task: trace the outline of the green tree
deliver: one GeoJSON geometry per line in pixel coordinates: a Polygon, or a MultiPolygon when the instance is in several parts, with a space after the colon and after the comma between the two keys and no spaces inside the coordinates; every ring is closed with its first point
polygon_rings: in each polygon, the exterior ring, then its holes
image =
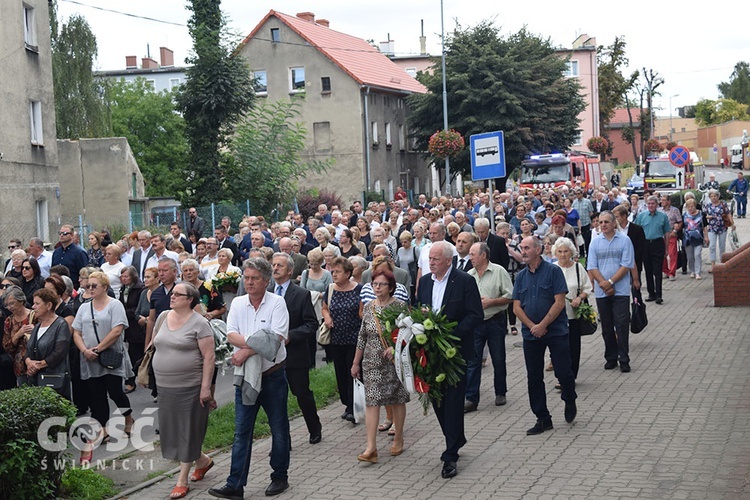
{"type": "Polygon", "coordinates": [[[227,167],[221,160],[221,151],[229,146],[234,124],[251,108],[254,99],[253,82],[248,67],[238,53],[233,50],[232,38],[226,30],[226,21],[220,9],[220,0],[191,0],[188,8],[193,13],[188,22],[189,31],[193,39],[194,54],[186,61],[193,65],[186,70],[186,82],[176,97],[176,102],[186,121],[186,133],[190,148],[189,162],[184,175],[188,189],[181,200],[186,204],[203,205],[223,200],[230,180],[227,175],[227,167]]]}
{"type": "Polygon", "coordinates": [[[731,99],[743,104],[750,105],[750,64],[747,62],[738,62],[735,66],[734,70],[730,77],[729,82],[723,82],[718,84],[718,88],[723,98],[727,99],[731,99]]]}
{"type": "Polygon", "coordinates": [[[183,117],[176,112],[172,92],[155,92],[143,77],[127,83],[124,79],[117,81],[107,81],[107,94],[111,115],[113,135],[126,137],[134,154],[144,178],[147,196],[181,196],[185,188],[184,178],[181,173],[188,158],[188,145],[184,134],[185,126],[183,117]]]}
{"type": "Polygon", "coordinates": [[[739,102],[732,99],[721,99],[715,100],[701,99],[696,105],[695,117],[696,121],[699,126],[704,126],[723,123],[734,120],[750,120],[750,116],[748,113],[748,105],[739,102]]]}
{"type": "Polygon", "coordinates": [[[58,22],[56,1],[51,1],[49,10],[51,33],[52,63],[56,118],[56,130],[58,138],[70,139],[103,137],[111,135],[111,128],[107,109],[102,98],[102,88],[95,80],[93,74],[93,61],[97,55],[97,45],[96,38],[84,17],[75,14],[61,24],[58,22]]]}
{"type": "MultiPolygon", "coordinates": [[[[577,80],[563,77],[567,62],[556,54],[551,43],[523,29],[506,37],[501,37],[498,29],[489,21],[484,21],[472,28],[462,29],[459,25],[446,43],[446,66],[449,127],[457,130],[467,137],[474,134],[498,130],[504,131],[505,155],[508,176],[529,152],[546,152],[568,148],[580,131],[577,115],[586,107],[577,80]]],[[[419,150],[426,152],[429,138],[436,130],[443,128],[442,97],[442,71],[440,65],[434,65],[434,74],[422,74],[422,81],[431,92],[410,96],[409,101],[413,111],[408,122],[417,141],[419,150]]],[[[468,178],[470,173],[470,154],[468,149],[451,160],[451,172],[468,178]]],[[[442,168],[445,162],[438,160],[435,165],[442,168]]],[[[505,179],[500,179],[500,186],[504,185],[505,179]]]]}
{"type": "Polygon", "coordinates": [[[305,147],[307,131],[302,123],[295,121],[300,116],[300,104],[298,100],[278,100],[273,102],[263,101],[248,112],[246,119],[237,126],[231,149],[235,170],[230,192],[235,200],[244,200],[249,198],[251,205],[256,213],[269,213],[278,203],[291,201],[298,190],[298,180],[308,174],[325,172],[333,161],[302,161],[301,154],[305,147]]]}
{"type": "MultiPolygon", "coordinates": [[[[625,52],[626,41],[620,37],[616,37],[613,43],[608,47],[598,46],[597,53],[599,62],[598,71],[599,109],[600,131],[605,140],[609,138],[609,124],[616,110],[625,104],[627,92],[632,88],[639,74],[636,70],[628,79],[621,73],[621,69],[629,64],[625,52]]],[[[612,153],[612,144],[609,140],[607,149],[602,158],[612,153]]]]}

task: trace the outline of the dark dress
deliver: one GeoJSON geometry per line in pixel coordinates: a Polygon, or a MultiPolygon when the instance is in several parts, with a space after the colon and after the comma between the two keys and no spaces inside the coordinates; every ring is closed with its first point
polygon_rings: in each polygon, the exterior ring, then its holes
{"type": "Polygon", "coordinates": [[[331,331],[331,342],[328,348],[327,357],[333,361],[339,393],[341,403],[345,406],[345,414],[353,414],[353,380],[351,376],[351,368],[354,359],[358,334],[361,327],[361,320],[359,316],[360,292],[363,285],[359,284],[350,291],[334,291],[329,302],[327,289],[322,299],[327,303],[334,325],[331,331]]]}
{"type": "MultiPolygon", "coordinates": [[[[386,307],[376,306],[374,301],[365,306],[357,344],[357,349],[363,350],[362,367],[362,373],[365,390],[366,406],[377,406],[408,403],[410,397],[397,375],[393,363],[383,357],[384,349],[376,322],[376,316],[386,307]]],[[[397,300],[394,304],[404,304],[397,300]]]]}
{"type": "MultiPolygon", "coordinates": [[[[68,358],[68,352],[71,341],[71,334],[69,326],[62,317],[57,316],[42,337],[38,339],[40,324],[35,325],[27,344],[27,357],[36,361],[46,360],[48,366],[38,373],[62,373],[66,375],[64,385],[57,393],[69,400],[71,396],[70,373],[68,358]]],[[[27,377],[30,385],[35,385],[39,374],[27,377]]]]}

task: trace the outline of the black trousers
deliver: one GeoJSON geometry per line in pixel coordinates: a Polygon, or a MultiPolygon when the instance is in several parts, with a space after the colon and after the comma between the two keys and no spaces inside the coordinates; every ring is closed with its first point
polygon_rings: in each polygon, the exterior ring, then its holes
{"type": "Polygon", "coordinates": [[[80,366],[80,352],[77,347],[73,346],[69,352],[69,362],[71,375],[72,399],[77,409],[77,414],[83,414],[89,411],[90,407],[90,400],[89,391],[85,384],[81,379],[80,366]]]}
{"type": "Polygon", "coordinates": [[[353,413],[353,379],[351,375],[351,368],[354,360],[356,349],[356,345],[337,345],[331,344],[328,346],[327,357],[328,361],[333,363],[341,403],[345,406],[346,413],[353,413]]]}
{"type": "Polygon", "coordinates": [[[665,255],[665,244],[662,238],[651,240],[647,240],[647,251],[644,260],[645,273],[648,293],[650,298],[662,298],[662,268],[665,255]]]}
{"type": "Polygon", "coordinates": [[[581,234],[584,240],[584,245],[583,252],[581,252],[581,256],[586,256],[588,253],[588,249],[590,245],[591,239],[591,225],[589,224],[581,227],[581,234]]]}
{"type": "Polygon", "coordinates": [[[122,377],[111,375],[103,375],[105,376],[90,378],[84,381],[84,385],[88,388],[92,418],[98,421],[102,427],[105,427],[110,417],[110,411],[107,396],[111,399],[121,411],[124,416],[129,415],[132,411],[128,396],[124,394],[122,377]]]}
{"type": "Polygon", "coordinates": [[[601,320],[602,334],[605,346],[605,351],[604,356],[606,361],[611,362],[630,363],[629,353],[630,295],[627,296],[609,296],[602,298],[597,298],[597,308],[599,312],[601,320]]]}
{"type": "Polygon", "coordinates": [[[578,319],[568,319],[569,327],[569,332],[568,337],[572,370],[575,379],[577,379],[580,364],[581,350],[581,342],[580,327],[581,321],[578,319]]]}
{"type": "Polygon", "coordinates": [[[439,406],[437,402],[433,400],[433,408],[445,438],[446,445],[446,449],[441,456],[441,460],[445,462],[456,462],[459,457],[458,450],[467,443],[464,431],[464,406],[467,383],[467,379],[464,375],[456,386],[448,389],[445,392],[439,406]]]}
{"type": "Polygon", "coordinates": [[[296,398],[306,424],[309,434],[315,434],[320,433],[322,426],[318,414],[313,392],[309,386],[309,368],[290,368],[287,366],[286,370],[289,387],[292,393],[296,398]]]}

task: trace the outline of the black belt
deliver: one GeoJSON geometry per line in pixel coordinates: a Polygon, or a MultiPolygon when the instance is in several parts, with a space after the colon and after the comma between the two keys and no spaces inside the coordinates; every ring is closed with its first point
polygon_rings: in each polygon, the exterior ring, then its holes
{"type": "Polygon", "coordinates": [[[284,368],[286,364],[286,360],[281,363],[276,364],[267,370],[262,373],[262,377],[266,377],[277,371],[282,368],[284,368]]]}
{"type": "Polygon", "coordinates": [[[664,242],[663,237],[655,239],[649,239],[646,241],[650,242],[654,242],[659,241],[664,242]]]}
{"type": "Polygon", "coordinates": [[[502,311],[494,315],[488,319],[484,320],[484,322],[498,321],[502,319],[502,317],[506,312],[507,311],[502,311]]]}

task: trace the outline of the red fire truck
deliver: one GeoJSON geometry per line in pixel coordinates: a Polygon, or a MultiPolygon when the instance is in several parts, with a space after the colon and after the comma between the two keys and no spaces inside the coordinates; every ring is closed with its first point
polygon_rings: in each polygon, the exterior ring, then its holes
{"type": "Polygon", "coordinates": [[[520,186],[528,189],[537,190],[541,188],[558,187],[569,181],[574,185],[577,180],[581,180],[581,185],[585,187],[592,183],[598,187],[601,183],[601,171],[598,154],[576,151],[566,154],[559,153],[542,155],[533,155],[528,159],[522,161],[520,176],[520,186]]]}

